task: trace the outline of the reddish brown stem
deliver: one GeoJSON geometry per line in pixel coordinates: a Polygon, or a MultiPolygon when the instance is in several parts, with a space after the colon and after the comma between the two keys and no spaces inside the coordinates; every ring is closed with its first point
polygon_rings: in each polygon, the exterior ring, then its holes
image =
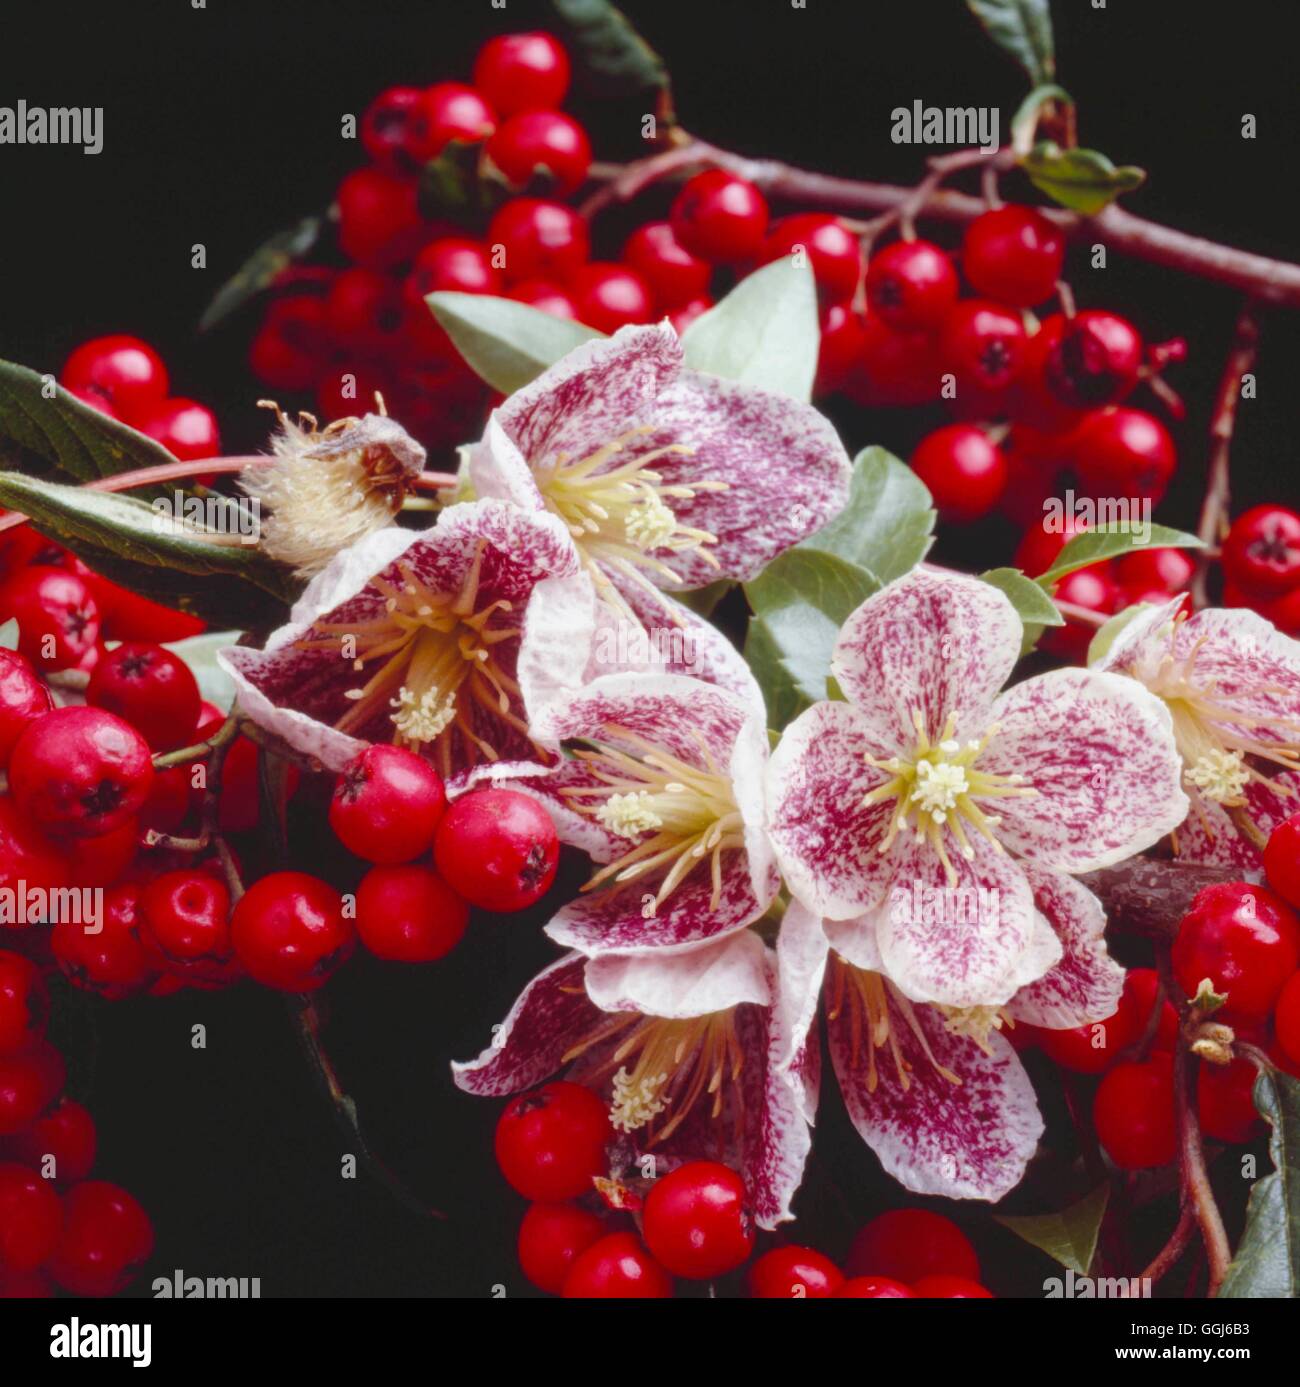
{"type": "Polygon", "coordinates": [[[1197,1229],[1197,1221],[1191,1205],[1184,1202],[1180,1210],[1179,1220],[1169,1239],[1153,1259],[1137,1276],[1138,1283],[1146,1281],[1156,1283],[1174,1267],[1186,1251],[1197,1229]]]}
{"type": "Polygon", "coordinates": [[[1232,1255],[1223,1221],[1210,1184],[1193,1085],[1193,1067],[1199,1062],[1181,1038],[1174,1065],[1175,1101],[1178,1121],[1180,1166],[1184,1193],[1194,1212],[1209,1263],[1210,1278],[1207,1296],[1214,1297],[1228,1270],[1232,1255]]]}

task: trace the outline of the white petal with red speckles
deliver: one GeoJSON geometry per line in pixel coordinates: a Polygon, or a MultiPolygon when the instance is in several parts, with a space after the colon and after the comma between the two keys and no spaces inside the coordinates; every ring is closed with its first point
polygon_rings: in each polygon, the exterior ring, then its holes
{"type": "Polygon", "coordinates": [[[1174,620],[1184,605],[1184,598],[1180,595],[1166,602],[1152,605],[1132,617],[1114,639],[1103,656],[1091,666],[1102,671],[1132,672],[1135,664],[1156,648],[1168,649],[1174,629],[1174,620]]]}
{"type": "Polygon", "coordinates": [[[831,1056],[851,1121],[887,1171],[912,1192],[956,1198],[999,1199],[1018,1184],[1044,1130],[1033,1088],[1013,1049],[999,1033],[990,1032],[988,1056],[972,1040],[949,1032],[939,1011],[922,1005],[909,1008],[926,1041],[923,1045],[907,1021],[903,1007],[891,997],[890,1024],[899,1041],[902,1057],[911,1067],[906,1089],[889,1051],[876,1051],[876,1081],[873,1090],[862,1048],[855,1058],[847,1012],[827,1024],[831,1056]],[[931,1057],[961,1079],[956,1085],[935,1070],[931,1057]]]}
{"type": "MultiPolygon", "coordinates": [[[[422,532],[400,528],[394,525],[371,533],[355,544],[337,554],[325,568],[310,581],[295,603],[290,614],[290,625],[299,624],[307,625],[360,593],[375,574],[381,572],[403,555],[408,548],[422,538],[422,532]]],[[[268,640],[268,649],[275,648],[273,644],[283,627],[268,640]]]]}
{"type": "Polygon", "coordinates": [[[783,917],[776,947],[778,974],[774,1015],[783,1043],[773,1058],[776,1066],[789,1074],[806,1121],[813,1123],[818,1105],[820,1078],[820,1043],[817,1031],[817,1016],[830,946],[821,919],[797,901],[791,902],[783,917]]]}
{"type": "Polygon", "coordinates": [[[864,762],[864,754],[887,755],[865,717],[851,704],[824,702],[809,708],[785,729],[769,763],[767,779],[768,829],[783,876],[794,895],[820,916],[850,919],[875,905],[885,895],[893,875],[892,863],[878,850],[887,832],[892,810],[888,803],[863,807],[863,796],[884,782],[885,774],[864,762]]]}
{"type": "Polygon", "coordinates": [[[993,717],[1001,727],[977,765],[980,771],[1023,775],[1035,796],[985,801],[1004,820],[996,832],[1005,846],[1041,864],[1077,874],[1113,864],[1146,848],[1181,823],[1189,806],[1181,785],[1182,765],[1174,743],[1170,715],[1164,704],[1135,681],[1112,673],[1066,668],[1030,679],[1008,690],[995,704],[993,717]]]}
{"type": "MultiPolygon", "coordinates": [[[[1192,864],[1258,870],[1262,864],[1262,852],[1250,840],[1240,834],[1226,810],[1220,805],[1194,793],[1192,810],[1176,834],[1178,860],[1192,864]]],[[[1248,783],[1243,793],[1246,815],[1266,837],[1281,822],[1300,811],[1300,773],[1282,772],[1264,782],[1256,780],[1248,783]]]]}
{"type": "Polygon", "coordinates": [[[1181,660],[1195,653],[1194,672],[1196,682],[1214,686],[1214,699],[1242,717],[1260,720],[1252,731],[1265,742],[1282,741],[1284,737],[1266,726],[1269,721],[1289,723],[1290,739],[1296,741],[1300,718],[1300,643],[1278,631],[1268,620],[1247,609],[1205,609],[1178,626],[1174,642],[1175,653],[1181,660]]]}
{"type": "Polygon", "coordinates": [[[534,739],[543,740],[539,730],[540,712],[553,703],[568,701],[582,686],[586,672],[585,652],[590,650],[595,635],[597,604],[590,580],[584,574],[575,572],[563,577],[546,578],[537,583],[529,597],[524,616],[515,675],[534,739]]]}
{"type": "Polygon", "coordinates": [[[836,645],[830,669],[849,700],[859,708],[880,740],[896,750],[910,749],[916,742],[912,710],[921,709],[929,737],[937,740],[949,715],[957,714],[957,736],[976,736],[985,729],[988,707],[1018,660],[1023,626],[1006,595],[985,582],[962,575],[917,568],[872,596],[847,618],[836,645]]]}
{"type": "Polygon", "coordinates": [[[745,1003],[768,1006],[772,999],[765,946],[755,933],[745,930],[721,940],[670,953],[624,955],[608,953],[589,960],[585,973],[586,992],[594,1004],[606,1011],[632,1011],[673,1019],[686,1019],[724,1011],[745,1003]]]}
{"type": "MultiPolygon", "coordinates": [[[[790,1072],[781,1066],[780,1057],[791,1052],[792,1038],[786,1030],[787,1015],[777,1006],[767,1010],[767,1045],[763,1068],[764,1087],[760,1121],[748,1146],[745,1177],[758,1226],[769,1230],[792,1217],[791,1203],[800,1185],[811,1145],[810,1114],[816,1107],[816,1059],[810,1057],[804,1079],[812,1084],[811,1095],[792,1084],[790,1072]]],[[[778,966],[770,951],[766,951],[769,989],[774,998],[779,993],[778,966]]]]}

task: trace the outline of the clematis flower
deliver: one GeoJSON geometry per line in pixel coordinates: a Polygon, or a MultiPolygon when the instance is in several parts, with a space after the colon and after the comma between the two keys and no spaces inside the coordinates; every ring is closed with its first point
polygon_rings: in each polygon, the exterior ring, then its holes
{"type": "Polygon", "coordinates": [[[590,954],[681,949],[740,931],[764,913],[781,884],[764,828],[763,775],[769,749],[762,701],[744,701],[727,690],[681,675],[620,674],[598,677],[565,703],[553,703],[539,711],[532,730],[549,744],[566,743],[572,752],[550,772],[517,784],[547,804],[562,839],[585,850],[598,866],[578,899],[564,906],[546,928],[557,943],[590,954]]]}
{"type": "Polygon", "coordinates": [[[831,670],[848,701],[816,703],[785,730],[768,769],[768,823],[779,866],[793,895],[828,922],[830,945],[853,966],[882,971],[909,1000],[945,1006],[971,1035],[987,1027],[987,1009],[1000,1007],[1055,962],[1026,869],[1075,874],[1115,863],[1149,846],[1181,821],[1188,808],[1168,710],[1132,680],[1093,671],[1063,668],[999,691],[1018,659],[1022,624],[1005,595],[977,579],[916,569],[870,598],[848,618],[835,647],[831,670]],[[976,909],[892,910],[895,887],[951,907],[974,901],[976,909]]]}
{"type": "Polygon", "coordinates": [[[1259,867],[1262,847],[1274,825],[1300,809],[1300,643],[1282,634],[1269,621],[1248,609],[1208,609],[1188,618],[1177,600],[1139,612],[1123,627],[1095,667],[1132,677],[1162,701],[1169,710],[1192,810],[1175,840],[1180,856],[1191,861],[1226,866],[1259,867]]]}
{"type": "Polygon", "coordinates": [[[476,1060],[451,1066],[458,1087],[473,1094],[503,1097],[558,1075],[589,1086],[609,1102],[611,1126],[628,1140],[636,1154],[662,1158],[664,1170],[688,1158],[711,1158],[732,1164],[746,1178],[757,1222],[767,1229],[790,1217],[790,1202],[799,1184],[811,1139],[792,1085],[775,1061],[789,1046],[776,1021],[776,966],[772,953],[754,933],[747,931],[670,955],[606,956],[589,960],[574,952],[561,958],[529,983],[496,1033],[495,1040],[476,1060]]]}
{"type": "MultiPolygon", "coordinates": [[[[999,1199],[1018,1184],[1044,1130],[1032,1085],[1002,1028],[1021,1022],[1055,1029],[1092,1023],[1111,1014],[1119,1002],[1124,972],[1108,957],[1103,940],[1105,916],[1095,897],[1070,877],[1025,864],[1035,906],[1057,940],[1059,959],[1039,980],[1017,991],[1003,1007],[985,1012],[978,1027],[952,1009],[913,1000],[884,972],[881,958],[860,952],[853,962],[833,948],[825,921],[796,901],[786,911],[777,945],[779,965],[779,1028],[789,1044],[778,1065],[791,1078],[807,1121],[815,1120],[821,1071],[818,1014],[824,1015],[828,1051],[850,1120],[888,1172],[911,1191],[957,1198],[999,1199]]],[[[892,908],[906,914],[912,905],[900,895],[892,908]]]]}
{"type": "Polygon", "coordinates": [[[544,763],[550,756],[531,737],[527,710],[583,684],[591,657],[598,607],[566,529],[555,517],[490,500],[450,507],[428,532],[382,528],[343,552],[309,585],[291,613],[291,622],[271,635],[264,650],[225,648],[218,659],[236,682],[239,705],[254,721],[330,769],[339,770],[370,741],[394,741],[428,754],[446,777],[467,773],[480,764],[544,763]]]}
{"type": "Polygon", "coordinates": [[[629,328],[579,347],[493,412],[482,439],[470,452],[469,476],[476,494],[510,501],[524,509],[550,511],[568,526],[584,563],[604,597],[616,602],[636,590],[703,586],[719,578],[752,579],[775,556],[822,526],[846,504],[850,462],[834,429],[814,408],[790,398],[687,369],[676,333],[666,324],[629,328]]]}

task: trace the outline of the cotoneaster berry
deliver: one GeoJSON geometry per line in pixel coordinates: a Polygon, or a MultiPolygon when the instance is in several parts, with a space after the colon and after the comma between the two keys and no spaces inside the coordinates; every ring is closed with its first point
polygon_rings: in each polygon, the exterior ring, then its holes
{"type": "Polygon", "coordinates": [[[1292,975],[1280,993],[1276,1003],[1274,1022],[1276,1043],[1286,1057],[1295,1065],[1300,1066],[1300,973],[1292,975]]]}
{"type": "Polygon", "coordinates": [[[356,923],[362,943],[377,957],[401,962],[418,963],[433,961],[447,955],[463,937],[469,918],[469,905],[431,868],[417,863],[391,866],[374,866],[363,878],[357,890],[356,923]]]}
{"type": "Polygon", "coordinates": [[[553,882],[558,864],[559,847],[557,833],[548,813],[537,801],[517,791],[490,788],[464,795],[449,807],[438,825],[434,842],[435,863],[447,883],[474,906],[503,913],[521,910],[541,899],[553,882]]]}
{"type": "Polygon", "coordinates": [[[717,1162],[696,1160],[683,1165],[656,1180],[646,1198],[642,1233],[653,1257],[673,1275],[691,1279],[707,1279],[728,1273],[746,1261],[753,1250],[755,1233],[744,1181],[737,1172],[717,1162]]]}
{"type": "Polygon", "coordinates": [[[971,1242],[955,1223],[941,1215],[923,1209],[900,1209],[886,1212],[867,1223],[855,1236],[845,1266],[849,1277],[886,1276],[908,1284],[927,1274],[950,1274],[977,1280],[980,1274],[977,1255],[971,1242]]]}
{"type": "Polygon", "coordinates": [[[351,953],[356,939],[353,923],[345,917],[341,893],[322,879],[301,871],[280,871],[267,875],[251,885],[236,905],[230,924],[231,941],[238,958],[255,982],[285,991],[312,991],[322,986],[351,953]]]}
{"type": "Polygon", "coordinates": [[[135,859],[141,835],[141,819],[133,815],[117,827],[104,834],[79,838],[68,848],[67,857],[73,883],[78,886],[91,887],[106,887],[119,879],[135,859]]]}
{"type": "Polygon", "coordinates": [[[19,622],[19,650],[40,670],[64,670],[78,667],[94,649],[100,635],[100,612],[89,585],[79,576],[62,568],[34,565],[17,573],[0,587],[0,609],[19,622]]]}
{"type": "Polygon", "coordinates": [[[945,366],[955,377],[959,398],[964,391],[997,393],[1010,386],[1021,371],[1025,350],[1025,331],[1019,315],[991,301],[975,299],[957,302],[947,314],[941,327],[941,351],[945,366]]]}
{"type": "Polygon", "coordinates": [[[916,1298],[917,1294],[912,1288],[895,1279],[878,1276],[863,1276],[846,1279],[833,1294],[834,1298],[916,1298]]]}
{"type": "Polygon", "coordinates": [[[215,415],[207,406],[188,398],[169,398],[138,416],[136,427],[159,443],[180,460],[199,460],[219,456],[221,449],[219,430],[215,415]]]}
{"type": "Polygon", "coordinates": [[[643,279],[660,308],[666,313],[708,293],[713,267],[705,260],[693,254],[680,244],[669,221],[646,223],[631,234],[624,246],[622,260],[643,279]]]}
{"type": "Polygon", "coordinates": [[[1103,310],[1085,310],[1070,318],[1043,325],[1049,347],[1043,363],[1043,376],[1047,389],[1060,403],[1072,408],[1100,407],[1123,399],[1137,383],[1143,356],[1143,340],[1135,328],[1123,318],[1103,310]]]}
{"type": "Polygon", "coordinates": [[[201,699],[198,684],[191,670],[177,655],[161,646],[138,642],[124,642],[100,660],[86,690],[87,702],[117,715],[136,729],[156,752],[185,745],[193,734],[199,718],[201,699]]]}
{"type": "Polygon", "coordinates": [[[1235,1058],[1229,1065],[1220,1065],[1202,1061],[1197,1080],[1197,1109],[1202,1131],[1210,1138],[1232,1144],[1242,1144],[1251,1140],[1264,1126],[1254,1104],[1253,1093],[1258,1071],[1253,1063],[1245,1058],[1235,1058]]]}
{"type": "Polygon", "coordinates": [[[836,1295],[845,1283],[844,1275],[831,1259],[809,1247],[791,1245],[770,1250],[755,1260],[747,1277],[752,1298],[794,1299],[811,1298],[828,1298],[836,1295]]]}
{"type": "Polygon", "coordinates": [[[17,651],[2,649],[0,653],[0,767],[5,767],[21,734],[29,724],[52,709],[54,705],[49,689],[37,675],[28,660],[17,651]]]}
{"type": "Polygon", "coordinates": [[[396,350],[400,344],[405,312],[399,289],[390,278],[376,271],[362,267],[353,267],[341,272],[332,283],[324,301],[324,322],[329,332],[352,347],[381,353],[396,350]]]}
{"type": "MultiPolygon", "coordinates": [[[[1124,593],[1113,577],[1109,565],[1097,564],[1072,571],[1056,583],[1053,594],[1057,599],[1099,614],[1108,615],[1114,613],[1124,593]]],[[[1044,647],[1070,660],[1080,660],[1085,656],[1095,629],[1080,622],[1067,621],[1066,626],[1049,628],[1044,637],[1044,647]]]]}
{"type": "Polygon", "coordinates": [[[1097,496],[1158,500],[1162,497],[1176,468],[1177,454],[1172,438],[1159,420],[1144,411],[1121,406],[1091,412],[1083,418],[1072,438],[1074,457],[1081,477],[1090,491],[1097,496]]]}
{"type": "Polygon", "coordinates": [[[435,154],[441,152],[449,142],[478,143],[492,134],[497,124],[497,114],[484,95],[473,87],[460,82],[441,82],[428,88],[425,95],[430,121],[430,139],[435,154]]]}
{"type": "Polygon", "coordinates": [[[1143,1169],[1166,1165],[1174,1159],[1177,1143],[1172,1061],[1168,1054],[1157,1053],[1146,1061],[1120,1063],[1101,1080],[1094,1099],[1093,1118],[1099,1140],[1112,1161],[1122,1169],[1143,1169]]]}
{"type": "Polygon", "coordinates": [[[403,294],[409,306],[416,309],[425,308],[424,301],[427,295],[436,291],[451,291],[474,294],[498,294],[501,287],[501,275],[493,264],[489,249],[481,243],[462,237],[444,237],[429,243],[417,254],[403,286],[403,294]]]}
{"type": "Polygon", "coordinates": [[[154,1236],[151,1221],[136,1199],[124,1189],[104,1181],[89,1181],[74,1186],[64,1198],[64,1228],[48,1272],[61,1288],[77,1296],[108,1296],[123,1290],[153,1252],[154,1236]]]}
{"type": "Polygon", "coordinates": [[[4,794],[0,796],[0,888],[18,889],[21,883],[29,889],[51,890],[71,884],[71,869],[67,858],[60,849],[35,828],[27,814],[16,804],[12,795],[4,794]]]}
{"type": "Polygon", "coordinates": [[[825,395],[845,387],[861,365],[865,342],[865,328],[861,317],[849,303],[834,303],[822,312],[820,327],[821,331],[815,388],[816,395],[825,395]]]}
{"type": "Polygon", "coordinates": [[[1279,505],[1266,504],[1251,508],[1234,519],[1223,546],[1222,560],[1225,576],[1253,596],[1274,597],[1300,585],[1300,513],[1279,505]]]}
{"type": "Polygon", "coordinates": [[[918,1279],[912,1286],[913,1295],[922,1298],[994,1298],[992,1292],[977,1282],[967,1278],[941,1274],[932,1274],[918,1279]]]}
{"type": "Polygon", "coordinates": [[[361,168],[347,175],[338,188],[336,200],[339,211],[338,243],[348,257],[360,264],[383,268],[404,259],[413,249],[412,238],[419,233],[421,223],[414,180],[396,178],[375,168],[361,168]]]}
{"type": "Polygon", "coordinates": [[[669,311],[666,316],[670,324],[680,338],[688,326],[715,306],[714,300],[705,295],[689,301],[680,307],[669,311]]]}
{"type": "Polygon", "coordinates": [[[1187,590],[1195,570],[1195,563],[1184,550],[1166,547],[1138,548],[1115,560],[1115,577],[1129,593],[1146,593],[1162,590],[1170,594],[1187,590]]]}
{"type": "MultiPolygon", "coordinates": [[[[803,213],[781,218],[772,224],[763,245],[760,259],[765,264],[798,253],[811,268],[820,297],[825,304],[841,303],[853,297],[862,275],[862,255],[858,240],[837,217],[823,213],[803,213]]],[[[955,298],[956,284],[954,275],[952,292],[955,298]]]]}
{"type": "Polygon", "coordinates": [[[169,970],[179,970],[201,978],[220,980],[228,973],[232,959],[230,927],[230,894],[225,884],[209,872],[194,868],[184,868],[162,874],[146,885],[141,897],[142,924],[141,935],[145,947],[155,949],[169,970]]]}
{"type": "Polygon", "coordinates": [[[564,47],[549,34],[540,31],[497,36],[485,43],[474,62],[473,83],[504,117],[526,110],[556,108],[563,102],[570,78],[570,62],[564,47]]]}
{"type": "Polygon", "coordinates": [[[29,958],[13,951],[0,949],[0,1055],[12,1055],[27,1049],[44,1035],[49,1013],[49,996],[41,972],[29,958]]]}
{"type": "Polygon", "coordinates": [[[768,206],[762,194],[751,182],[722,170],[708,170],[692,177],[684,186],[673,203],[670,216],[673,231],[679,243],[693,254],[713,264],[732,264],[754,258],[760,252],[768,225],[768,206]]]}
{"type": "Polygon", "coordinates": [[[575,191],[586,179],[592,156],[590,141],[584,128],[573,118],[561,112],[549,110],[530,110],[521,112],[505,120],[486,142],[486,156],[513,187],[524,188],[530,184],[539,171],[553,184],[557,196],[564,197],[575,191]]]}
{"type": "Polygon", "coordinates": [[[971,425],[955,424],[936,430],[921,441],[911,459],[911,467],[925,484],[941,514],[956,522],[971,522],[988,514],[998,502],[1007,483],[1007,466],[1002,452],[983,430],[971,425]]]}
{"type": "Polygon", "coordinates": [[[956,272],[948,255],[938,246],[923,240],[906,240],[893,243],[873,255],[867,267],[866,290],[870,310],[898,331],[930,331],[938,328],[956,302],[959,286],[956,272]]]}
{"type": "Polygon", "coordinates": [[[506,297],[529,305],[543,312],[572,321],[577,321],[578,309],[573,297],[561,286],[551,281],[539,279],[521,281],[507,289],[506,297]]]}
{"type": "Polygon", "coordinates": [[[1052,294],[1061,275],[1065,250],[1064,234],[1037,209],[1009,204],[981,214],[966,229],[962,250],[962,270],[977,293],[1011,306],[1029,308],[1044,301],[1052,294]]]}
{"type": "Polygon", "coordinates": [[[63,1058],[51,1044],[42,1039],[19,1054],[0,1056],[0,1136],[12,1136],[26,1128],[46,1111],[62,1091],[66,1078],[66,1068],[63,1058]]]}
{"type": "Polygon", "coordinates": [[[576,307],[579,321],[609,335],[626,325],[650,322],[654,315],[654,302],[648,286],[636,271],[615,263],[593,262],[582,267],[569,279],[568,286],[576,307]]]}
{"type": "Polygon", "coordinates": [[[1133,997],[1126,988],[1116,1009],[1111,1015],[1092,1024],[1064,1029],[1041,1028],[1038,1032],[1040,1047],[1055,1063],[1072,1072],[1086,1074],[1100,1074],[1116,1062],[1121,1052],[1138,1040],[1146,1015],[1139,1014],[1133,997]]]}
{"type": "MultiPolygon", "coordinates": [[[[1152,968],[1129,969],[1124,981],[1123,1004],[1131,1007],[1136,1028],[1136,1038],[1145,1034],[1155,1004],[1160,982],[1158,973],[1152,968]]],[[[1154,1048],[1172,1051],[1176,1045],[1179,1021],[1175,1007],[1164,997],[1156,1024],[1154,1048]]]]}
{"type": "Polygon", "coordinates": [[[496,1159],[506,1181],[527,1199],[552,1202],[574,1198],[591,1191],[594,1177],[607,1175],[606,1146],[613,1136],[605,1106],[590,1089],[565,1081],[556,1081],[511,1100],[498,1119],[494,1145],[496,1159]]]}
{"type": "Polygon", "coordinates": [[[369,157],[385,171],[401,176],[415,174],[438,150],[432,127],[432,114],[426,92],[415,87],[392,87],[380,93],[365,110],[360,125],[360,139],[369,157]]]}
{"type": "Polygon", "coordinates": [[[515,198],[505,203],[493,216],[486,237],[489,246],[503,247],[503,275],[511,284],[534,279],[566,280],[588,260],[590,240],[586,221],[578,212],[562,203],[538,198],[515,198]]]}
{"type": "Polygon", "coordinates": [[[14,1159],[40,1172],[43,1177],[65,1186],[86,1179],[93,1168],[97,1147],[97,1132],[93,1118],[84,1106],[64,1096],[54,1108],[23,1131],[4,1140],[3,1150],[14,1159]]]}
{"type": "Polygon", "coordinates": [[[1300,812],[1296,812],[1274,828],[1264,848],[1263,863],[1269,886],[1295,908],[1300,908],[1300,812]]]}
{"type": "Polygon", "coordinates": [[[1189,999],[1195,997],[1203,981],[1208,979],[1214,991],[1228,997],[1216,1016],[1225,1022],[1254,1024],[1266,1019],[1282,989],[1300,964],[1300,921],[1282,898],[1262,886],[1240,882],[1212,884],[1198,893],[1180,926],[1172,948],[1173,973],[1189,999]]]}
{"type": "Polygon", "coordinates": [[[597,1215],[570,1203],[539,1203],[531,1204],[521,1223],[517,1241],[517,1252],[521,1270],[532,1285],[551,1294],[560,1295],[570,1269],[577,1258],[605,1235],[605,1223],[597,1215]]]}
{"type": "Polygon", "coordinates": [[[447,807],[443,781],[428,761],[407,749],[385,744],[372,744],[359,753],[341,774],[333,792],[329,812],[330,825],[346,848],[369,862],[388,865],[412,861],[431,847],[435,831],[447,807]]]}
{"type": "Polygon", "coordinates": [[[861,346],[861,387],[849,382],[846,386],[863,405],[916,405],[938,400],[942,367],[936,337],[924,332],[906,332],[893,329],[878,315],[869,313],[863,322],[863,336],[861,346]]]}
{"type": "Polygon", "coordinates": [[[142,990],[157,971],[140,937],[142,885],[133,881],[110,886],[105,890],[99,930],[90,934],[81,923],[65,918],[56,923],[51,934],[51,946],[60,970],[76,985],[115,1001],[142,990]]]}
{"type": "Polygon", "coordinates": [[[51,1183],[25,1165],[4,1161],[0,1166],[0,1266],[8,1271],[25,1272],[39,1267],[51,1257],[58,1245],[63,1223],[62,1203],[51,1183]]]}
{"type": "Polygon", "coordinates": [[[565,1298],[671,1298],[673,1291],[672,1277],[655,1260],[633,1233],[622,1232],[608,1235],[588,1248],[576,1259],[565,1280],[562,1293],[565,1298]]]}
{"type": "Polygon", "coordinates": [[[123,333],[91,339],[75,349],[64,366],[59,380],[65,387],[82,395],[93,394],[104,400],[116,414],[129,423],[166,397],[169,384],[167,369],[159,354],[141,339],[123,333]]]}

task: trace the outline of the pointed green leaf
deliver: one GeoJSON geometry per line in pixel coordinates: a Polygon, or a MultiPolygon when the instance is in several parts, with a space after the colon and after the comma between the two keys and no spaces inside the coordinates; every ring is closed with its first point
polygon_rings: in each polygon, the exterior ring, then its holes
{"type": "Polygon", "coordinates": [[[294,225],[276,233],[259,246],[217,292],[200,319],[199,331],[207,331],[231,315],[269,286],[291,265],[308,254],[318,243],[325,219],[322,215],[304,217],[294,225]]]}
{"type": "Polygon", "coordinates": [[[1081,1276],[1087,1275],[1093,1259],[1110,1192],[1109,1184],[1103,1183],[1082,1199],[1059,1213],[1036,1216],[995,1216],[996,1220],[1023,1240],[1045,1252],[1061,1264],[1081,1276]]]}
{"type": "Polygon", "coordinates": [[[968,5],[992,39],[1015,59],[1025,70],[1035,85],[1050,82],[1054,72],[1054,49],[1051,19],[1048,0],[967,0],[968,5]]]}
{"type": "Polygon", "coordinates": [[[1152,524],[1147,527],[1138,527],[1120,522],[1088,529],[1072,537],[1061,550],[1054,565],[1035,581],[1050,592],[1058,579],[1080,568],[1125,554],[1135,549],[1151,547],[1204,548],[1197,536],[1161,525],[1152,524]]]}
{"type": "Polygon", "coordinates": [[[982,580],[997,588],[1007,596],[1025,624],[1036,623],[1040,625],[1059,626],[1064,624],[1064,620],[1049,596],[1039,584],[1017,569],[1006,567],[987,571],[979,576],[982,580]]]}
{"type": "Polygon", "coordinates": [[[581,85],[593,96],[623,96],[631,92],[668,90],[669,76],[663,60],[636,31],[625,15],[606,0],[551,0],[551,6],[576,60],[581,85]]]}
{"type": "Polygon", "coordinates": [[[18,649],[19,641],[19,627],[16,619],[10,618],[0,625],[0,648],[12,650],[18,649]]]}
{"type": "Polygon", "coordinates": [[[170,643],[166,647],[184,661],[196,678],[203,698],[224,711],[229,709],[234,702],[235,688],[233,680],[217,663],[216,656],[218,650],[236,644],[242,635],[238,629],[207,632],[170,643]]]}
{"type": "Polygon", "coordinates": [[[1146,179],[1145,171],[1134,166],[1116,166],[1102,153],[1088,149],[1063,149],[1050,140],[1039,144],[1020,160],[1020,165],[1032,183],[1060,205],[1087,216],[1095,215],[1122,193],[1140,186],[1146,179]]]}

